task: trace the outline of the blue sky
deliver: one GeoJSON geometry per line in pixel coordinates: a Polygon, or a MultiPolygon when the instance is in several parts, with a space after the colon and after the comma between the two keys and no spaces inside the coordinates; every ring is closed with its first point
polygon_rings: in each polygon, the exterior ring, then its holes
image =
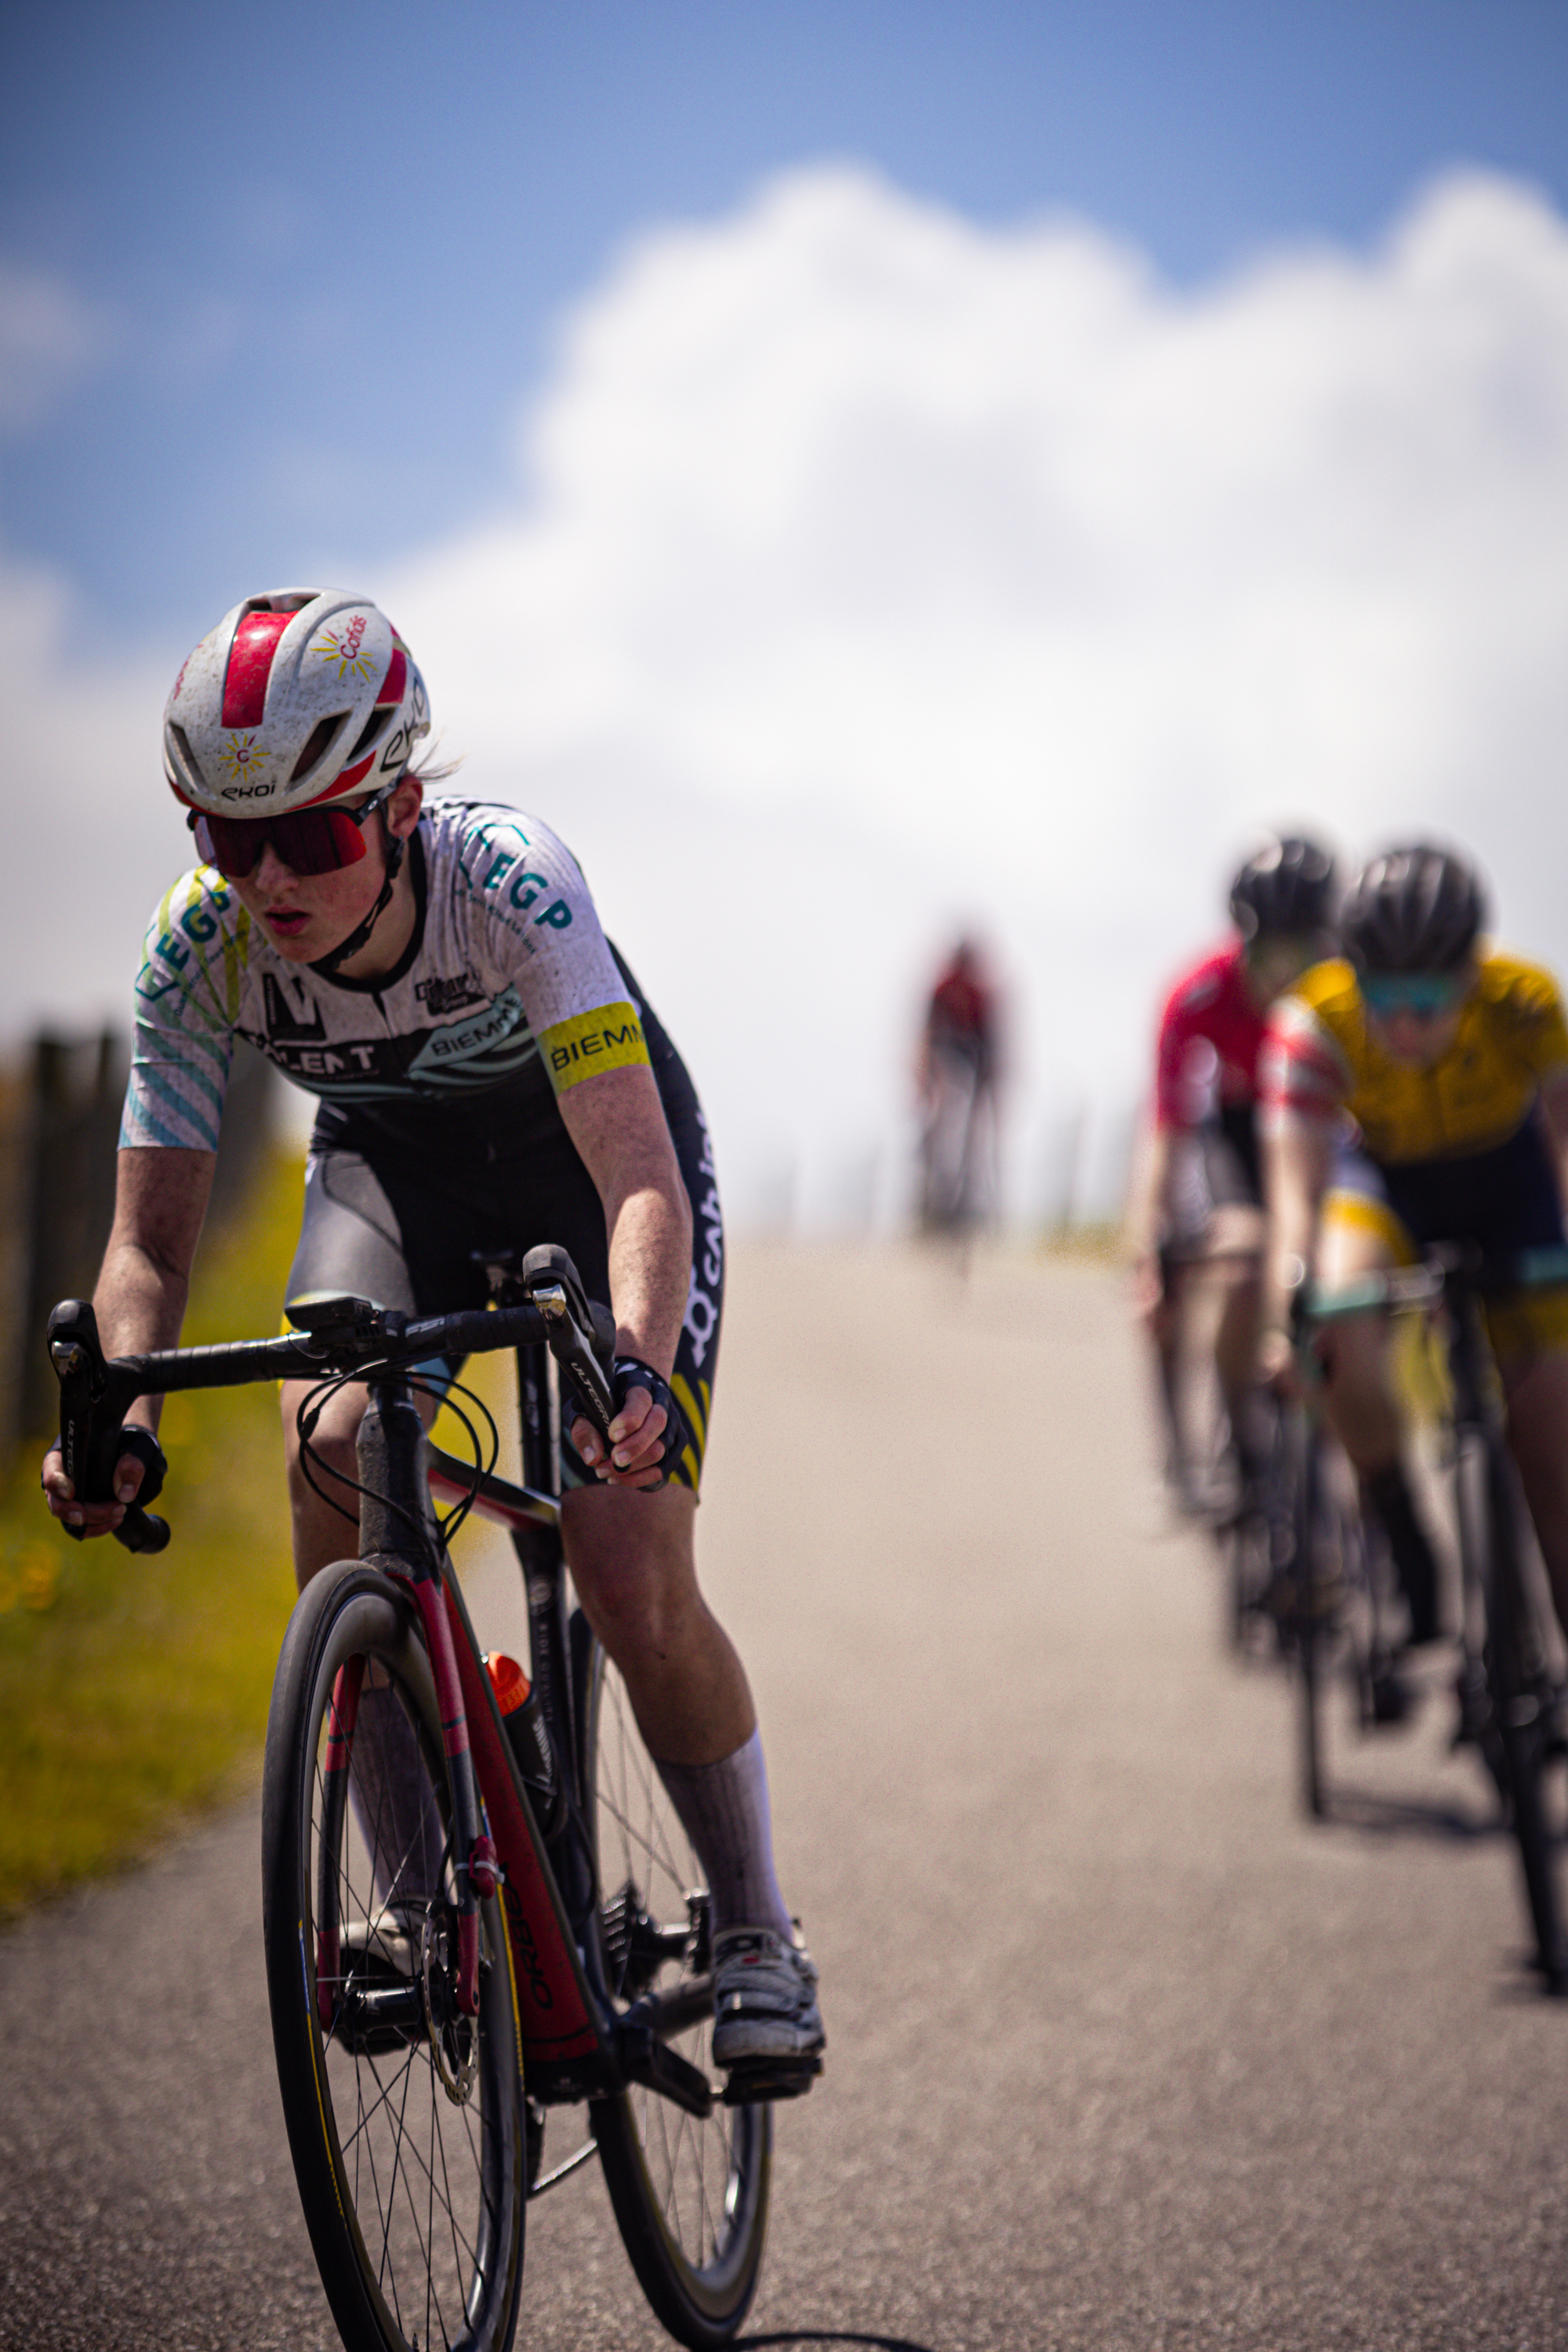
{"type": "Polygon", "coordinates": [[[886,1206],[909,1162],[909,1039],[933,953],[959,924],[990,939],[1015,1003],[1012,1198],[1027,1211],[1085,1104],[1102,1139],[1126,1133],[1160,989],[1215,925],[1237,854],[1269,825],[1316,824],[1353,857],[1394,835],[1439,827],[1471,844],[1493,873],[1510,940],[1568,969],[1567,859],[1568,337],[1568,6],[1516,0],[1114,0],[1068,6],[845,0],[343,10],[54,3],[7,26],[7,138],[0,156],[0,675],[24,891],[0,941],[0,1029],[122,1017],[142,928],[184,845],[157,780],[157,713],[189,646],[245,593],[326,578],[380,595],[418,653],[464,791],[539,810],[583,856],[603,911],[697,1072],[742,1213],[795,1169],[808,1223],[879,1175],[886,1206]],[[95,845],[73,870],[73,956],[61,966],[53,888],[62,836],[95,845]]]}
{"type": "Polygon", "coordinates": [[[1283,240],[1371,240],[1418,184],[1457,160],[1500,167],[1568,202],[1568,12],[1555,0],[1100,1],[1095,6],[877,0],[728,0],[728,5],[408,5],[353,10],[62,0],[10,18],[7,135],[0,163],[0,260],[52,282],[75,305],[28,417],[7,436],[0,533],[9,555],[62,572],[79,599],[79,625],[103,641],[175,642],[247,585],[353,562],[363,573],[516,493],[518,415],[550,370],[559,319],[651,225],[721,216],[771,172],[821,158],[866,161],[903,189],[992,225],[1065,208],[1130,241],[1176,282],[1201,280],[1283,240]]]}

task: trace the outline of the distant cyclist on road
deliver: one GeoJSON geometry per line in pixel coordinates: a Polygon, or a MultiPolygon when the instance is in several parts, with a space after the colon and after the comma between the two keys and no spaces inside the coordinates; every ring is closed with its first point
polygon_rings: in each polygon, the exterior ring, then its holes
{"type": "MultiPolygon", "coordinates": [[[[1131,1225],[1141,1300],[1154,1342],[1171,1440],[1170,1474],[1188,1500],[1207,1500],[1192,1490],[1182,1423],[1180,1367],[1192,1276],[1207,1257],[1261,1251],[1264,1232],[1262,1184],[1256,1120],[1259,1063],[1270,1005],[1331,946],[1335,871],[1330,853],[1310,840],[1291,836],[1269,842],[1239,868],[1229,897],[1235,936],[1184,971],[1168,995],[1158,1027],[1152,1134],[1131,1225]]],[[[1214,1351],[1215,1368],[1244,1490],[1257,1475],[1258,1442],[1251,1411],[1259,1296],[1255,1267],[1240,1255],[1202,1270],[1225,1286],[1214,1351]]]]}
{"type": "Polygon", "coordinates": [[[974,942],[961,938],[931,992],[922,1030],[916,1074],[922,1118],[921,1225],[929,1233],[964,1234],[994,1205],[999,1054],[997,999],[974,942]]]}
{"type": "MultiPolygon", "coordinates": [[[[1289,1377],[1289,1281],[1302,1265],[1331,1288],[1415,1257],[1436,1241],[1473,1242],[1492,1256],[1563,1242],[1564,1155],[1568,1153],[1568,1033],[1559,986],[1547,971],[1485,944],[1482,888],[1468,860],[1447,849],[1418,843],[1378,856],[1359,875],[1342,914],[1342,957],[1311,970],[1278,1009],[1266,1060],[1269,1240],[1259,1370],[1270,1380],[1289,1377]]],[[[1403,1466],[1401,1417],[1388,1381],[1386,1318],[1374,1314],[1336,1321],[1324,1349],[1328,1413],[1360,1477],[1363,1497],[1384,1528],[1410,1610],[1410,1640],[1424,1643],[1443,1632],[1436,1562],[1403,1466]]],[[[1488,1322],[1508,1402],[1510,1436],[1563,1626],[1568,1630],[1568,1296],[1544,1291],[1494,1301],[1488,1322]]]]}
{"type": "MultiPolygon", "coordinates": [[[[476,1250],[559,1242],[617,1318],[610,1458],[584,1419],[562,1434],[563,1536],[578,1598],[627,1685],[644,1738],[710,1881],[715,1936],[715,2061],[812,2059],[823,2042],[813,1969],[773,1874],[766,1771],[747,1677],[698,1588],[692,1536],[723,1302],[723,1235],[707,1127],[685,1067],[600,921],[573,856],[541,820],[494,802],[426,794],[412,757],[430,726],[425,685],[406,646],[371,599],[310,588],[247,598],[201,641],[181,669],[163,717],[165,772],[198,854],[155,911],[137,985],[135,1052],[121,1133],[115,1220],[94,1302],[105,1348],[117,1355],[176,1346],[213,1171],[234,1040],[243,1036],[320,1100],[289,1294],[342,1291],[404,1312],[445,1311],[486,1301],[476,1250]]],[[[419,1839],[423,1780],[407,1721],[387,1695],[365,1692],[353,1760],[359,1802],[404,1824],[403,1848],[419,1839]]],[[[350,1549],[358,1507],[347,1484],[338,1507],[304,1477],[295,1416],[307,1383],[288,1382],[282,1399],[296,1568],[300,1586],[350,1549]]],[[[133,1452],[119,1462],[114,1504],[79,1503],[54,1449],[43,1471],[50,1510],[96,1536],[116,1525],[144,1475],[133,1452]]],[[[312,1436],[313,1454],[351,1480],[365,1390],[336,1391],[312,1436]]],[[[155,1429],[157,1400],[132,1415],[155,1429]]]]}

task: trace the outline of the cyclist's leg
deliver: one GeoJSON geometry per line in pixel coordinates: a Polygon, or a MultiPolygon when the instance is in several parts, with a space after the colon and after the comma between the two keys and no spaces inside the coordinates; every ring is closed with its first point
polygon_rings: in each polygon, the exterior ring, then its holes
{"type": "Polygon", "coordinates": [[[1195,1262],[1207,1248],[1215,1209],[1209,1189],[1203,1136],[1195,1131],[1183,1131],[1168,1138],[1169,1165],[1163,1189],[1157,1256],[1160,1294],[1147,1314],[1147,1327],[1154,1351],[1166,1436],[1165,1478],[1182,1507],[1202,1511],[1212,1500],[1199,1470],[1207,1468],[1213,1447],[1200,1445],[1191,1424],[1191,1401],[1186,1373],[1190,1333],[1202,1299],[1202,1275],[1195,1262]]]}
{"type": "Polygon", "coordinates": [[[1215,1370],[1244,1484],[1257,1475],[1266,1444],[1256,1405],[1255,1374],[1260,1290],[1258,1258],[1262,1251],[1265,1229],[1261,1208],[1241,1201],[1216,1206],[1207,1237],[1209,1248],[1221,1262],[1211,1270],[1223,1293],[1214,1344],[1215,1370]]]}
{"type": "Polygon", "coordinates": [[[766,1775],[754,1706],[741,1660],[699,1590],[692,1539],[696,1496],[673,1486],[651,1496],[607,1488],[574,1490],[564,1497],[563,1521],[568,1564],[585,1614],[623,1679],[643,1738],[703,1865],[712,1895],[714,1933],[748,1926],[791,1936],[791,1918],[774,1872],[766,1775]]]}
{"type": "MultiPolygon", "coordinates": [[[[773,1872],[766,1779],[754,1707],[741,1660],[699,1590],[694,1547],[696,1506],[716,1378],[725,1272],[722,1223],[706,1128],[690,1088],[667,1077],[666,1106],[678,1158],[694,1211],[693,1261],[686,1317],[670,1380],[693,1438],[666,1488],[652,1496],[607,1486],[591,1477],[563,1432],[563,1532],[568,1562],[585,1615],[624,1680],[639,1728],[710,1879],[716,1932],[742,1924],[789,1935],[790,1917],[773,1872]]],[[[584,1268],[590,1288],[604,1244],[584,1233],[584,1268]]]]}
{"type": "MultiPolygon", "coordinates": [[[[1330,1424],[1358,1475],[1363,1502],[1382,1525],[1410,1613],[1410,1639],[1416,1644],[1436,1638],[1440,1630],[1436,1559],[1414,1499],[1403,1463],[1403,1420],[1390,1378],[1390,1329],[1384,1316],[1371,1314],[1336,1319],[1324,1347],[1326,1371],[1325,1405],[1330,1424]]],[[[1317,1263],[1318,1278],[1328,1291],[1414,1258],[1413,1244],[1384,1198],[1370,1164],[1346,1160],[1336,1172],[1335,1186],[1325,1198],[1317,1263]]]]}
{"type": "Polygon", "coordinates": [[[1531,1354],[1511,1354],[1500,1360],[1500,1371],[1508,1402],[1509,1437],[1545,1566],[1559,1622],[1568,1639],[1568,1348],[1559,1344],[1531,1354]]]}
{"type": "MultiPolygon", "coordinates": [[[[484,1302],[484,1285],[456,1230],[442,1249],[443,1219],[420,1195],[404,1199],[401,1188],[353,1150],[317,1150],[308,1161],[301,1229],[285,1292],[286,1300],[310,1293],[337,1292],[364,1297],[376,1306],[412,1314],[420,1303],[445,1310],[484,1302]],[[419,1301],[403,1234],[417,1220],[425,1297],[419,1301]],[[423,1264],[435,1250],[447,1261],[431,1271],[423,1264]]],[[[355,1442],[369,1397],[363,1384],[339,1389],[324,1401],[310,1439],[310,1475],[300,1450],[297,1414],[312,1383],[287,1381],[280,1394],[297,1583],[302,1589],[313,1575],[356,1548],[358,1523],[355,1442]]],[[[437,1396],[421,1394],[415,1399],[428,1427],[439,1408],[437,1396]]],[[[428,1372],[438,1383],[446,1368],[431,1365],[428,1372]]]]}
{"type": "Polygon", "coordinates": [[[1232,1113],[1224,1113],[1199,1131],[1205,1185],[1211,1206],[1205,1242],[1217,1262],[1212,1272],[1220,1287],[1219,1314],[1213,1344],[1216,1376],[1231,1430],[1244,1489],[1256,1485],[1265,1444],[1254,1383],[1260,1287],[1259,1274],[1266,1228],[1255,1127],[1246,1108],[1239,1107],[1232,1113]]]}
{"type": "Polygon", "coordinates": [[[673,1142],[694,1212],[693,1257],[688,1307],[670,1381],[693,1437],[665,1489],[652,1496],[608,1488],[590,1477],[563,1434],[563,1529],[567,1559],[585,1614],[619,1672],[651,1759],[703,1868],[711,1895],[716,2014],[713,2056],[726,2069],[778,2058],[813,2072],[824,2037],[816,1996],[816,1972],[795,1933],[773,1866],[768,1784],[760,1730],[740,1657],[700,1593],[694,1554],[695,1511],[716,1373],[725,1273],[722,1223],[705,1122],[683,1073],[667,1073],[661,1082],[673,1142]]]}
{"type": "MultiPolygon", "coordinates": [[[[1489,1334],[1508,1403],[1508,1434],[1550,1580],[1557,1616],[1568,1634],[1568,1293],[1549,1288],[1514,1293],[1488,1304],[1489,1334]]],[[[1531,1121],[1500,1152],[1487,1155],[1479,1172],[1486,1210],[1480,1238],[1489,1255],[1557,1244],[1563,1234],[1563,1204],[1555,1159],[1538,1121],[1531,1121]]]]}

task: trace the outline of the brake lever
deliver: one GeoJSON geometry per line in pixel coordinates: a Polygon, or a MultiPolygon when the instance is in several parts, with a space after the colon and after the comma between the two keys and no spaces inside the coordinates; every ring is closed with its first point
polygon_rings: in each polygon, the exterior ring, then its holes
{"type": "Polygon", "coordinates": [[[544,1244],[530,1251],[522,1263],[521,1280],[531,1301],[545,1318],[549,1348],[571,1382],[584,1414],[608,1447],[608,1431],[616,1408],[607,1369],[614,1349],[614,1318],[596,1302],[589,1302],[570,1255],[557,1245],[544,1244]]]}
{"type": "MultiPolygon", "coordinates": [[[[52,1310],[47,1328],[49,1352],[60,1386],[61,1422],[59,1445],[66,1472],[77,1497],[85,1503],[111,1500],[114,1466],[127,1452],[143,1462],[142,1500],[127,1507],[121,1520],[110,1532],[129,1551],[152,1553],[163,1549],[171,1537],[167,1523],[143,1507],[161,1489],[166,1466],[162,1451],[151,1431],[121,1429],[121,1414],[129,1398],[116,1399],[90,1303],[67,1299],[52,1310]]],[[[86,1529],[61,1521],[68,1537],[79,1542],[86,1539],[86,1529]]]]}

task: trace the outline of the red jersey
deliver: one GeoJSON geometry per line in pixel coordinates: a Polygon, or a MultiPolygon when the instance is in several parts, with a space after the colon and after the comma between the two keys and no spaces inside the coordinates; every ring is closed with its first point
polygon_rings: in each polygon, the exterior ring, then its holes
{"type": "Polygon", "coordinates": [[[1243,1108],[1256,1104],[1259,1091],[1258,1067],[1268,1016],[1256,1007],[1247,988],[1239,940],[1205,956],[1175,984],[1163,1011],[1157,1049],[1155,1109],[1157,1126],[1165,1129],[1190,1129],[1217,1108],[1243,1108]]]}
{"type": "Polygon", "coordinates": [[[972,1038],[988,1047],[990,1041],[992,1013],[990,993],[968,971],[955,963],[945,971],[933,990],[928,1018],[931,1032],[960,1038],[972,1038]]]}

